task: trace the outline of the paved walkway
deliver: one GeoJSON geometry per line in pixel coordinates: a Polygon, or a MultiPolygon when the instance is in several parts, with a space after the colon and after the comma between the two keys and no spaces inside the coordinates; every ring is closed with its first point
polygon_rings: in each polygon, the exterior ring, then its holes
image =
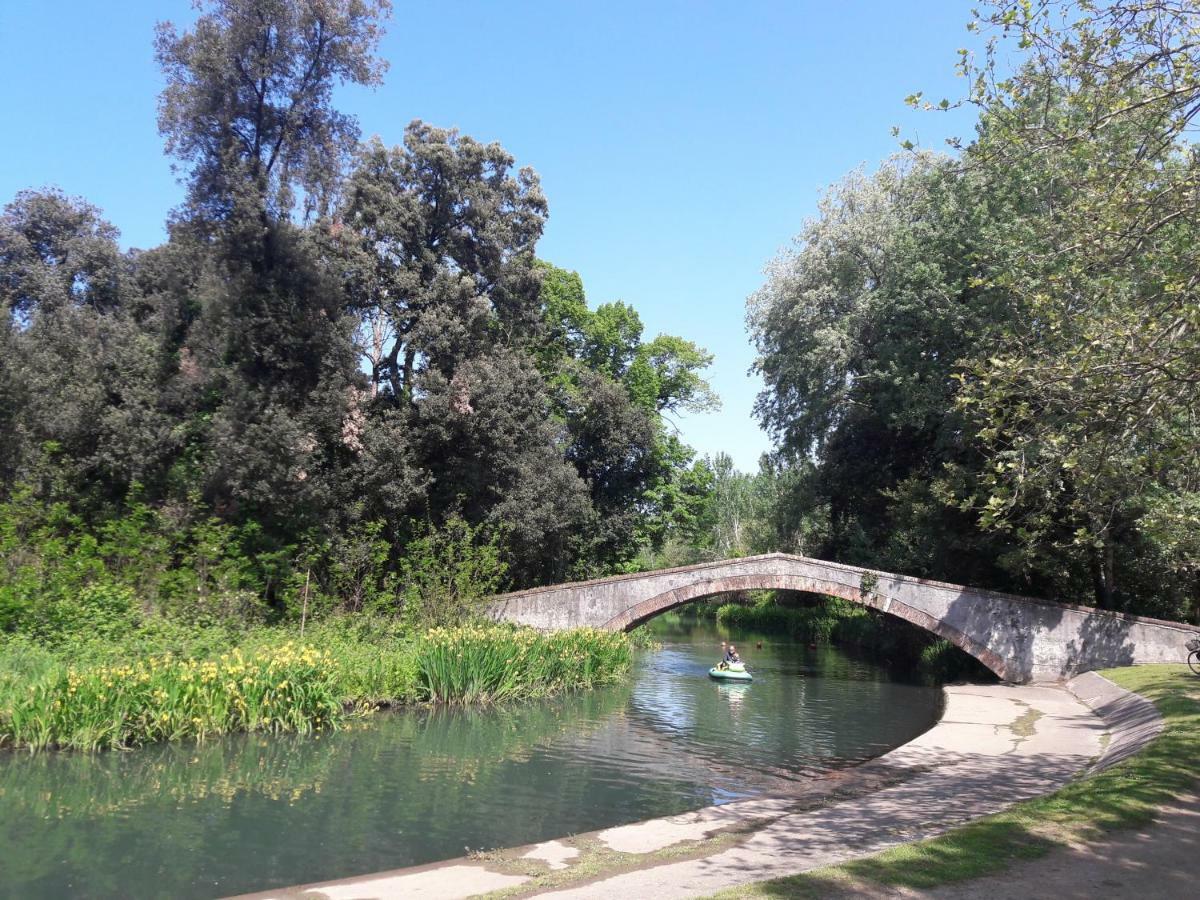
{"type": "MultiPolygon", "coordinates": [[[[739,845],[709,857],[616,876],[548,896],[578,900],[624,896],[654,897],[658,900],[702,896],[736,884],[785,875],[833,864],[939,833],[953,826],[994,812],[1021,800],[1053,791],[1100,754],[1104,723],[1074,696],[1059,687],[1001,686],[951,687],[944,719],[926,734],[872,764],[916,773],[907,780],[864,797],[813,811],[781,816],[739,845]]],[[[653,837],[653,823],[599,833],[602,840],[639,828],[653,837]]],[[[635,850],[626,837],[622,850],[635,850]]],[[[648,842],[642,852],[657,848],[648,842]]]]}
{"type": "Polygon", "coordinates": [[[657,900],[702,896],[736,884],[795,873],[873,853],[901,843],[928,837],[1028,798],[1055,790],[1102,755],[1102,737],[1115,728],[1110,752],[1127,752],[1155,733],[1156,717],[1141,699],[1127,695],[1097,676],[1084,676],[1074,689],[1119,726],[1110,726],[1075,694],[1059,686],[956,686],[947,688],[947,706],[942,721],[912,742],[854,771],[858,780],[885,784],[867,795],[800,812],[794,798],[748,800],[687,814],[604,830],[575,841],[567,839],[515,850],[492,861],[455,860],[435,865],[259,894],[254,897],[317,900],[412,898],[450,900],[533,883],[515,861],[541,860],[548,870],[572,865],[576,843],[603,846],[623,866],[643,867],[541,895],[565,898],[653,897],[657,900]],[[747,830],[748,836],[731,846],[697,859],[665,863],[651,854],[732,830],[747,830]],[[1125,737],[1141,728],[1136,740],[1125,737]]]}

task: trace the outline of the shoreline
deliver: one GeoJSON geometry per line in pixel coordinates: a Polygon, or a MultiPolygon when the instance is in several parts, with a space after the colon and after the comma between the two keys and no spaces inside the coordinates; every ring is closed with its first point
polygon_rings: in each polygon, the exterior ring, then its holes
{"type": "Polygon", "coordinates": [[[535,892],[574,898],[651,895],[658,898],[702,896],[739,883],[797,873],[871,854],[887,848],[936,835],[1029,798],[1053,792],[1079,774],[1099,770],[1136,752],[1157,735],[1163,724],[1150,703],[1092,672],[1062,686],[954,685],[946,687],[942,716],[927,732],[873,760],[817,779],[810,797],[759,797],[523,846],[412,867],[242,895],[237,900],[419,897],[425,900],[450,900],[478,895],[519,896],[535,892]]]}

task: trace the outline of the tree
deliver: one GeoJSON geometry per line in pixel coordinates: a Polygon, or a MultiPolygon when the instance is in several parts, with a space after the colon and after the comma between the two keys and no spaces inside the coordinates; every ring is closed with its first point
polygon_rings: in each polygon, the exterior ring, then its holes
{"type": "Polygon", "coordinates": [[[70,198],[56,190],[34,191],[20,191],[0,214],[0,305],[20,322],[26,322],[39,310],[50,310],[73,305],[108,311],[120,303],[127,267],[117,245],[118,229],[101,218],[99,210],[80,198],[70,198]]]}
{"type": "Polygon", "coordinates": [[[1102,4],[1068,2],[988,4],[975,27],[995,30],[982,64],[963,63],[974,84],[968,99],[983,111],[979,136],[966,150],[964,164],[995,194],[994,185],[1019,183],[1021,195],[989,231],[981,278],[1029,311],[1027,319],[1001,331],[967,366],[960,406],[972,415],[989,462],[980,481],[961,493],[985,526],[1012,533],[1033,557],[1040,547],[1054,547],[1088,560],[1098,605],[1125,605],[1138,593],[1185,591],[1200,571],[1195,555],[1183,552],[1200,523],[1196,513],[1200,476],[1200,426],[1195,411],[1200,405],[1200,158],[1189,136],[1200,110],[1200,9],[1193,4],[1116,0],[1102,4]],[[1014,37],[1025,58],[1012,76],[1000,78],[996,61],[1005,36],[1014,37]],[[1146,573],[1173,572],[1177,583],[1147,590],[1146,573]]]}
{"type": "Polygon", "coordinates": [[[986,544],[967,515],[946,506],[930,493],[949,463],[973,471],[979,460],[963,435],[964,417],[956,408],[958,360],[975,351],[986,333],[1013,314],[1003,293],[978,286],[974,258],[989,208],[947,158],[919,155],[892,159],[871,176],[854,171],[822,198],[819,217],[806,224],[793,249],[772,262],[766,283],[748,302],[748,323],[759,352],[756,364],[766,383],[755,410],[780,443],[779,463],[799,479],[780,500],[812,505],[779,518],[794,525],[787,531],[808,534],[809,549],[849,562],[1001,587],[1031,589],[1021,573],[997,570],[998,548],[986,544]],[[961,531],[974,552],[948,552],[951,545],[925,537],[961,531]],[[811,517],[828,516],[828,532],[811,517]],[[813,535],[827,535],[820,547],[812,547],[813,535]]]}
{"type": "Polygon", "coordinates": [[[428,515],[436,524],[457,511],[468,522],[502,532],[502,547],[510,573],[519,585],[566,579],[591,547],[590,536],[599,523],[588,499],[587,486],[563,455],[544,384],[531,358],[521,351],[499,348],[463,362],[449,379],[434,370],[422,377],[420,395],[411,420],[420,458],[433,477],[428,492],[428,515]]]}
{"type": "Polygon", "coordinates": [[[344,161],[357,144],[358,130],[355,119],[331,107],[332,88],[339,83],[380,84],[386,65],[373,55],[382,32],[379,22],[390,10],[390,0],[206,0],[207,8],[190,31],[180,35],[170,23],[159,23],[155,45],[157,58],[168,81],[159,103],[159,128],[166,140],[166,150],[189,165],[187,211],[207,223],[241,222],[242,227],[265,227],[273,220],[289,216],[299,203],[306,212],[327,213],[335,196],[344,161]]]}
{"type": "Polygon", "coordinates": [[[404,146],[389,149],[376,139],[363,148],[345,193],[343,243],[349,263],[352,298],[372,336],[365,349],[376,391],[384,384],[394,401],[412,401],[415,380],[422,371],[433,371],[449,379],[459,363],[495,345],[520,345],[539,327],[538,280],[532,253],[545,221],[546,205],[536,174],[528,168],[513,172],[514,159],[498,144],[487,144],[415,121],[406,128],[404,146]]]}
{"type": "Polygon", "coordinates": [[[292,217],[330,211],[358,135],[355,121],[332,107],[331,92],[338,83],[378,84],[385,66],[373,55],[389,5],[385,0],[212,0],[191,29],[181,35],[169,24],[160,24],[155,48],[166,79],[159,106],[159,125],[169,151],[187,166],[188,197],[172,228],[170,254],[188,275],[181,279],[156,263],[145,285],[166,312],[168,351],[174,365],[166,380],[182,420],[184,450],[172,468],[173,489],[184,496],[196,495],[223,517],[260,520],[279,539],[335,517],[331,501],[365,449],[357,418],[362,379],[355,367],[341,267],[329,258],[323,232],[297,226],[292,217]]]}
{"type": "Polygon", "coordinates": [[[714,409],[718,399],[699,373],[711,363],[711,355],[682,338],[661,334],[649,343],[642,343],[643,325],[635,309],[622,302],[603,304],[591,312],[578,274],[540,262],[543,328],[537,342],[539,366],[551,385],[556,416],[562,421],[567,438],[566,455],[586,483],[599,518],[593,556],[598,570],[632,567],[639,552],[658,549],[672,536],[697,534],[708,487],[708,470],[695,470],[692,451],[671,434],[664,418],[673,411],[714,409]]]}
{"type": "Polygon", "coordinates": [[[636,348],[633,360],[624,374],[624,380],[631,395],[639,404],[663,416],[681,411],[710,412],[720,408],[720,399],[698,372],[710,366],[713,356],[690,341],[671,335],[659,335],[647,344],[641,344],[636,348]]]}

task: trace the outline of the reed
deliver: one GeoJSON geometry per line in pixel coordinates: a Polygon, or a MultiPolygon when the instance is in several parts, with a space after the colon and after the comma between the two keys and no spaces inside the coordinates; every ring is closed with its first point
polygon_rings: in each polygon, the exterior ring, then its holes
{"type": "Polygon", "coordinates": [[[545,634],[533,630],[496,625],[469,625],[435,629],[424,636],[417,648],[420,699],[438,702],[465,703],[493,702],[542,696],[568,689],[587,688],[616,680],[627,672],[632,661],[633,648],[627,636],[588,628],[545,634]]]}
{"type": "Polygon", "coordinates": [[[235,732],[303,732],[336,727],[346,717],[385,705],[419,702],[486,703],[544,696],[568,689],[587,688],[617,680],[629,669],[633,651],[627,636],[588,629],[550,634],[502,625],[467,625],[432,630],[414,638],[390,629],[325,628],[308,631],[315,643],[295,643],[282,629],[264,629],[245,635],[241,647],[205,659],[167,653],[147,656],[129,662],[77,664],[28,643],[0,646],[0,747],[91,750],[133,747],[152,742],[203,738],[235,732]]]}
{"type": "Polygon", "coordinates": [[[0,693],[0,745],[91,750],[129,747],[155,741],[199,738],[238,731],[307,731],[333,724],[341,709],[336,692],[335,661],[322,650],[289,642],[275,649],[244,654],[239,649],[208,660],[182,659],[168,655],[154,656],[126,664],[77,668],[68,664],[52,665],[24,686],[7,679],[0,693]]]}

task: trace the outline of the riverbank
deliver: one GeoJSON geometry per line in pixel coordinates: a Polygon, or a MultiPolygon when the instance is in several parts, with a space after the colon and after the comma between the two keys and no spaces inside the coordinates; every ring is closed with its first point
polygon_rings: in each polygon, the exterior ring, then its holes
{"type": "MultiPolygon", "coordinates": [[[[1002,810],[1016,802],[1048,794],[1066,785],[1102,753],[1105,734],[1119,734],[1078,697],[1060,686],[955,685],[946,688],[947,706],[941,722],[915,740],[871,762],[845,772],[823,796],[738,801],[685,814],[428,866],[254,895],[262,900],[313,895],[345,896],[453,898],[480,895],[512,897],[535,893],[579,900],[617,896],[695,897],[743,883],[756,874],[784,876],[899,846],[1002,810]]],[[[774,896],[778,880],[754,896],[774,896]]]]}
{"type": "MultiPolygon", "coordinates": [[[[1034,799],[931,840],[914,843],[871,857],[780,879],[738,887],[715,895],[722,900],[746,898],[801,898],[857,895],[886,896],[891,889],[925,890],[961,882],[965,888],[977,878],[1000,875],[1029,860],[1041,859],[1055,852],[1084,849],[1112,834],[1149,826],[1163,809],[1174,808],[1179,799],[1194,796],[1200,779],[1200,682],[1183,666],[1144,666],[1104,671],[1103,675],[1120,687],[1152,702],[1162,719],[1162,731],[1146,747],[1111,767],[1073,782],[1051,796],[1034,799]]],[[[1177,862],[1186,869],[1194,864],[1193,850],[1180,846],[1177,862]]]]}
{"type": "Polygon", "coordinates": [[[549,634],[503,625],[462,625],[409,635],[383,622],[323,622],[301,637],[297,628],[257,628],[238,635],[237,645],[218,650],[217,637],[197,630],[155,652],[133,638],[126,641],[91,642],[50,648],[13,637],[0,642],[0,748],[97,750],[127,748],[160,741],[191,740],[238,732],[306,732],[337,727],[345,720],[383,706],[424,703],[486,703],[532,698],[609,683],[625,675],[632,661],[633,645],[626,635],[587,629],[549,634]]]}

